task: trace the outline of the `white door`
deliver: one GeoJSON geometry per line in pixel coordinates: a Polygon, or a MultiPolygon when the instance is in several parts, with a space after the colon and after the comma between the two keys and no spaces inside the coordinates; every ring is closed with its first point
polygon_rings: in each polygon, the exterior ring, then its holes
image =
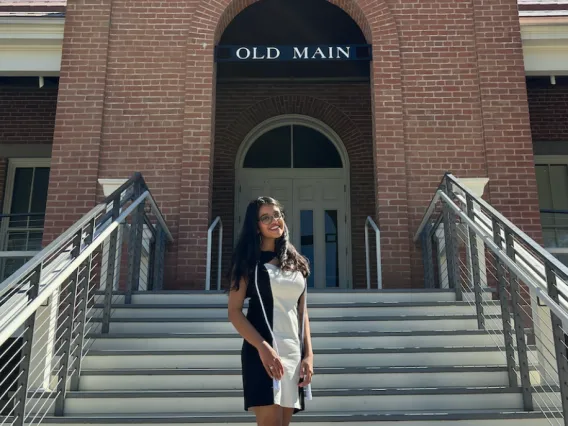
{"type": "Polygon", "coordinates": [[[289,229],[291,242],[301,253],[309,259],[312,272],[308,282],[309,287],[322,288],[345,288],[349,286],[347,266],[348,262],[346,214],[345,180],[329,178],[273,178],[263,179],[250,175],[240,183],[238,189],[238,210],[235,216],[237,235],[241,230],[248,203],[259,196],[269,196],[275,198],[283,205],[286,215],[286,222],[289,229]]]}
{"type": "Polygon", "coordinates": [[[300,252],[309,259],[312,271],[308,281],[309,287],[322,288],[344,288],[348,286],[347,273],[346,217],[345,204],[345,184],[343,179],[308,179],[294,179],[294,217],[295,229],[293,241],[300,252]]]}

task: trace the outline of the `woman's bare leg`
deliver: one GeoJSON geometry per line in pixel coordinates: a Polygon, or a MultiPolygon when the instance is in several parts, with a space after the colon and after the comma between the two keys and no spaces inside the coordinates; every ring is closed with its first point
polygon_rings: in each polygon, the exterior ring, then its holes
{"type": "Polygon", "coordinates": [[[294,409],[292,408],[282,408],[282,426],[289,426],[290,423],[294,412],[294,409]]]}
{"type": "Polygon", "coordinates": [[[283,409],[278,405],[272,405],[268,406],[255,407],[252,409],[256,416],[257,426],[283,426],[283,409]]]}

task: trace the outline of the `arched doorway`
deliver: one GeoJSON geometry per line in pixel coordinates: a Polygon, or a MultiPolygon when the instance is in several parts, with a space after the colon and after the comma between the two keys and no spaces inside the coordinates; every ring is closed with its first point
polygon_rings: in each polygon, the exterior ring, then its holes
{"type": "Polygon", "coordinates": [[[338,135],[321,121],[305,116],[287,115],[273,118],[258,125],[247,135],[237,154],[235,168],[235,229],[241,229],[244,212],[249,201],[261,195],[274,197],[283,204],[292,242],[310,261],[312,272],[308,285],[317,288],[347,288],[351,286],[350,235],[351,223],[349,188],[349,160],[345,148],[338,135]]]}

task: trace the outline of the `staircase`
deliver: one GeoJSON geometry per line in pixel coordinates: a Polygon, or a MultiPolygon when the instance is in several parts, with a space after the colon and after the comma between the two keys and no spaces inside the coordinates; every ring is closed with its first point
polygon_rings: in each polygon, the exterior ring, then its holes
{"type": "MultiPolygon", "coordinates": [[[[314,399],[307,402],[307,411],[295,416],[293,422],[321,426],[332,423],[390,426],[455,425],[481,426],[516,425],[537,426],[550,424],[540,412],[524,412],[520,389],[508,387],[505,359],[497,335],[477,329],[475,312],[468,302],[456,302],[454,291],[388,291],[310,292],[310,309],[315,357],[314,399]]],[[[252,415],[244,412],[241,393],[240,354],[241,339],[226,318],[227,295],[218,293],[134,293],[130,306],[115,298],[109,334],[90,334],[93,343],[83,363],[78,391],[67,393],[64,417],[47,417],[43,422],[65,425],[189,424],[197,426],[230,424],[237,426],[255,424],[252,415]]],[[[95,305],[94,316],[100,317],[103,305],[95,305]]],[[[498,306],[493,306],[494,314],[498,314],[498,306]]]]}
{"type": "MultiPolygon", "coordinates": [[[[307,401],[307,410],[295,416],[293,422],[311,426],[333,424],[377,426],[540,426],[549,425],[568,426],[568,269],[452,176],[445,175],[414,238],[423,245],[425,286],[423,290],[310,291],[309,304],[315,363],[312,401],[307,401]]],[[[227,295],[216,291],[178,292],[161,290],[167,245],[174,239],[142,176],[138,173],[0,285],[0,359],[11,358],[0,367],[0,425],[139,425],[254,425],[254,415],[243,411],[240,368],[241,339],[227,319],[227,295]]]]}

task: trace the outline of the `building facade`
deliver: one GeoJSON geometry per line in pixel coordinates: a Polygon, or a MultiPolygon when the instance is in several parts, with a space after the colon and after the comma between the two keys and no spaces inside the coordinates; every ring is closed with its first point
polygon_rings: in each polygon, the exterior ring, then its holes
{"type": "MultiPolygon", "coordinates": [[[[310,284],[318,288],[366,288],[365,227],[369,217],[379,226],[383,288],[423,288],[422,256],[412,237],[444,172],[479,183],[485,199],[532,237],[563,259],[568,250],[563,210],[568,210],[568,49],[568,1],[510,0],[451,1],[368,0],[218,0],[156,1],[92,0],[0,2],[0,25],[3,29],[0,51],[0,146],[4,215],[2,227],[2,250],[28,255],[56,237],[104,197],[105,187],[142,171],[176,239],[167,256],[167,289],[203,289],[209,226],[219,216],[223,224],[223,258],[226,266],[248,201],[260,195],[271,195],[283,202],[292,240],[310,260],[314,271],[310,284]]],[[[3,260],[4,275],[20,261],[11,257],[3,260]]]]}

